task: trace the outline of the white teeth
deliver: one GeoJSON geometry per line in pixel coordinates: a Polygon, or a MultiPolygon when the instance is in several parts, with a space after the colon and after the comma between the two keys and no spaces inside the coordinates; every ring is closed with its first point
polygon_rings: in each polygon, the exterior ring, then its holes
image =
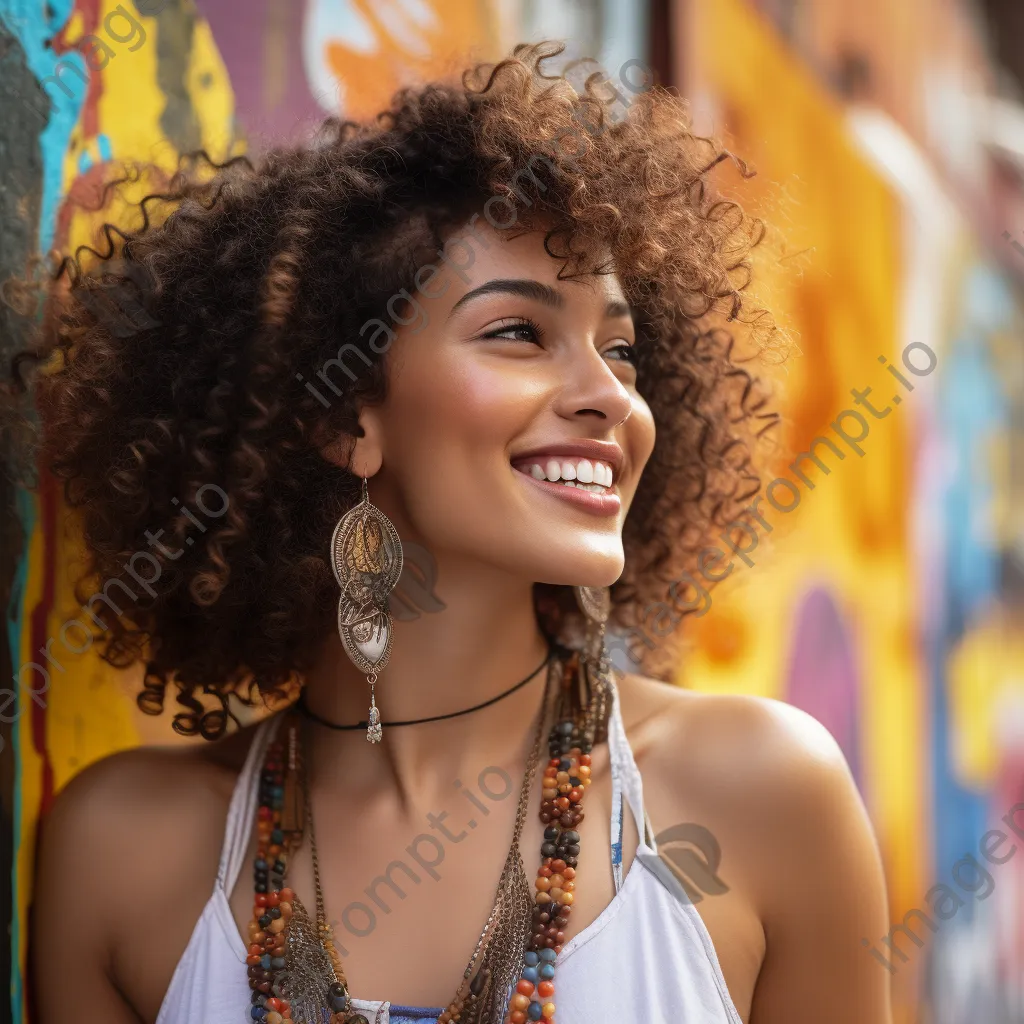
{"type": "Polygon", "coordinates": [[[562,486],[567,486],[574,487],[596,493],[606,493],[607,488],[601,485],[595,483],[589,484],[584,484],[577,481],[564,481],[562,486]]]}
{"type": "Polygon", "coordinates": [[[533,463],[523,468],[535,479],[541,481],[560,482],[565,486],[574,486],[598,493],[604,493],[613,485],[614,475],[610,466],[604,463],[583,459],[572,461],[562,461],[551,458],[543,464],[533,463]]]}

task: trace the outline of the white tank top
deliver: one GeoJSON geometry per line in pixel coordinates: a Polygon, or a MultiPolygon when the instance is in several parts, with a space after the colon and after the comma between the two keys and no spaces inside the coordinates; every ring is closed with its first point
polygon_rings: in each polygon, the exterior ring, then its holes
{"type": "MultiPolygon", "coordinates": [[[[655,1022],[685,1021],[691,1024],[743,1024],[729,995],[709,933],[678,881],[657,857],[655,841],[643,804],[641,778],[626,737],[616,689],[613,695],[608,738],[613,791],[610,837],[616,894],[597,918],[565,944],[556,961],[556,1000],[558,1024],[610,1024],[633,1019],[655,1022]],[[624,882],[622,876],[623,798],[630,806],[641,842],[624,882]]],[[[242,865],[253,826],[263,754],[281,717],[277,714],[259,725],[231,799],[217,881],[169,985],[155,1024],[252,1024],[245,958],[247,951],[232,914],[228,899],[242,865]]],[[[351,1004],[373,1024],[433,1024],[444,1008],[398,1006],[387,1001],[352,998],[351,1004]]]]}

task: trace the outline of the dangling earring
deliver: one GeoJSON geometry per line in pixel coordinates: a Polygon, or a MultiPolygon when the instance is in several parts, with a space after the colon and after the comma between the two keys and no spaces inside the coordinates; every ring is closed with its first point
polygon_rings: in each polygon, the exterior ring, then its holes
{"type": "Polygon", "coordinates": [[[379,712],[375,704],[374,683],[389,659],[392,643],[392,621],[388,608],[388,599],[402,572],[403,556],[401,543],[395,527],[383,513],[369,502],[367,479],[362,478],[362,501],[342,516],[335,529],[331,544],[332,566],[341,591],[338,609],[338,629],[346,654],[361,672],[366,673],[371,691],[367,736],[368,742],[380,742],[382,735],[379,712]]]}
{"type": "Polygon", "coordinates": [[[587,632],[583,651],[578,660],[578,675],[579,699],[584,707],[590,709],[585,727],[593,742],[599,743],[605,741],[611,688],[610,675],[610,663],[606,642],[606,625],[611,609],[610,587],[597,587],[574,586],[573,591],[577,603],[587,620],[587,632]]]}

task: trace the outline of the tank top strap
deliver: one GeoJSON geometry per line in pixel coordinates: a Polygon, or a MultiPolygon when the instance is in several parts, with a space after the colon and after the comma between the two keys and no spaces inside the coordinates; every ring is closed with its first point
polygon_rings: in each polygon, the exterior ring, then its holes
{"type": "Polygon", "coordinates": [[[234,887],[243,862],[252,832],[257,799],[259,792],[259,779],[265,751],[277,729],[281,715],[274,714],[262,721],[256,728],[242,769],[235,784],[230,803],[226,822],[224,839],[216,883],[229,898],[234,887]]]}
{"type": "Polygon", "coordinates": [[[608,729],[608,739],[612,784],[612,807],[610,831],[613,875],[617,893],[623,882],[622,850],[623,836],[624,803],[628,803],[636,825],[639,838],[639,850],[656,853],[657,849],[652,828],[643,801],[642,779],[626,735],[621,715],[618,687],[612,678],[612,697],[608,729]]]}

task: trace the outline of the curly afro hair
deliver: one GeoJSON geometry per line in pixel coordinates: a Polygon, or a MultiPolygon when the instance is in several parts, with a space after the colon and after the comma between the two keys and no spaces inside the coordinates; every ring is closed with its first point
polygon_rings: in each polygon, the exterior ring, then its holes
{"type": "MultiPolygon", "coordinates": [[[[518,46],[509,58],[465,71],[462,81],[401,90],[370,125],[329,118],[310,143],[217,164],[204,153],[183,160],[176,175],[137,204],[138,227],[103,225],[104,245],[80,248],[54,271],[38,336],[12,367],[17,388],[35,393],[41,468],[63,480],[66,502],[79,516],[90,561],[78,592],[125,577],[125,563],[145,552],[146,579],[160,581],[112,615],[107,601],[98,619],[102,655],[113,665],[146,664],[140,708],[159,714],[170,685],[180,706],[174,729],[211,736],[224,731],[232,694],[245,702],[290,693],[333,621],[337,592],[328,557],[332,528],[359,496],[359,480],[321,457],[316,438],[356,432],[359,404],[384,397],[386,359],[363,356],[351,381],[336,373],[326,405],[302,383],[346,346],[366,347],[358,329],[381,312],[469,214],[493,200],[510,232],[541,228],[564,274],[616,271],[638,318],[638,388],[653,410],[658,438],[623,531],[627,567],[612,589],[614,625],[635,625],[716,534],[738,519],[761,485],[755,466],[758,439],[775,421],[764,386],[740,365],[730,324],[763,341],[779,331],[768,312],[745,303],[752,249],[764,238],[764,225],[713,190],[708,177],[716,165],[731,158],[746,178],[753,172],[718,143],[692,133],[685,102],[662,88],[636,89],[629,103],[598,73],[576,87],[542,67],[561,45],[518,46]],[[196,508],[210,512],[196,530],[196,508]]],[[[539,620],[553,637],[566,628],[572,605],[570,587],[537,586],[539,620]]],[[[672,659],[666,644],[641,663],[653,675],[650,658],[672,659]]]]}

